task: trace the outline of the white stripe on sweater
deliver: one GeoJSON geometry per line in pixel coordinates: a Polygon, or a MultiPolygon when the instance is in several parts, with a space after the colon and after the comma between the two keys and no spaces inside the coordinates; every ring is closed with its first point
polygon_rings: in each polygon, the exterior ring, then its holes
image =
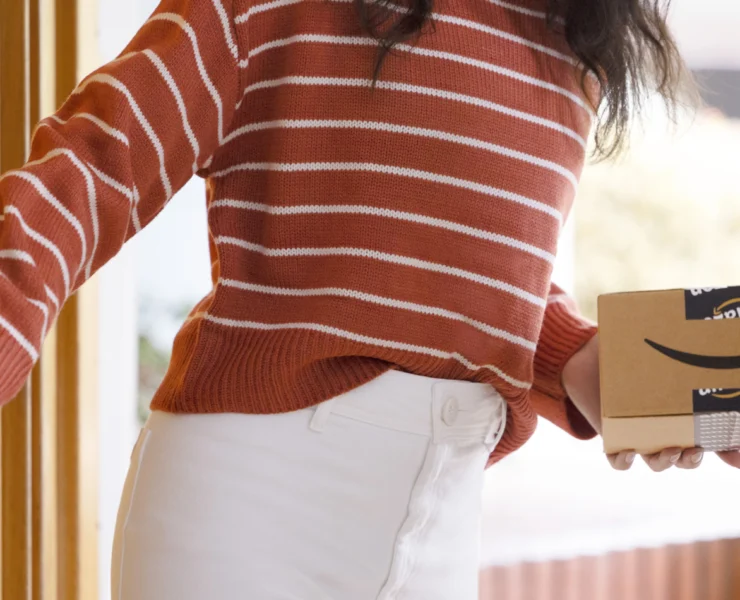
{"type": "Polygon", "coordinates": [[[143,53],[154,65],[164,80],[175,99],[181,118],[182,125],[194,155],[194,160],[192,168],[193,172],[198,171],[198,166],[197,162],[200,154],[199,144],[188,119],[187,109],[181,93],[174,79],[165,64],[156,53],[149,49],[145,49],[143,53]]]}
{"type": "Polygon", "coordinates": [[[217,109],[218,127],[218,135],[219,145],[222,141],[224,136],[224,113],[222,99],[216,87],[210,78],[205,67],[199,47],[196,33],[190,25],[180,15],[173,13],[161,13],[150,18],[148,22],[165,21],[171,22],[179,26],[187,35],[191,43],[197,67],[200,77],[207,89],[217,109]]]}
{"type": "Polygon", "coordinates": [[[24,262],[35,267],[36,264],[32,256],[27,252],[21,250],[13,249],[8,249],[4,250],[0,250],[0,259],[16,260],[22,262],[24,262]]]}
{"type": "MultiPolygon", "coordinates": [[[[40,335],[39,348],[43,345],[44,340],[46,336],[49,319],[49,308],[47,304],[33,298],[25,297],[26,300],[41,311],[43,315],[43,324],[40,335]]],[[[10,281],[10,279],[4,272],[0,271],[0,276],[10,281]]]]}
{"type": "Polygon", "coordinates": [[[138,211],[138,207],[140,200],[139,192],[135,185],[133,186],[134,202],[131,215],[134,228],[136,233],[141,232],[142,228],[138,211]]]}
{"type": "Polygon", "coordinates": [[[490,365],[478,365],[456,352],[449,352],[428,347],[370,337],[341,329],[316,323],[266,323],[236,320],[217,317],[206,313],[197,313],[188,320],[203,319],[218,325],[235,328],[250,329],[265,331],[298,330],[314,331],[368,345],[426,355],[446,360],[454,360],[462,364],[471,371],[489,370],[512,385],[522,389],[527,389],[531,388],[531,383],[518,380],[510,376],[496,366],[490,365]]]}
{"type": "MultiPolygon", "coordinates": [[[[504,0],[488,0],[488,2],[492,4],[513,12],[515,12],[532,17],[544,20],[548,20],[548,14],[543,11],[539,11],[523,7],[504,0]]],[[[566,25],[566,20],[559,16],[554,16],[553,21],[561,25],[566,25]]]]}
{"type": "Polygon", "coordinates": [[[131,204],[134,204],[134,195],[132,190],[123,184],[106,174],[90,163],[86,164],[91,170],[101,181],[127,198],[131,204]]]}
{"type": "Polygon", "coordinates": [[[243,24],[247,22],[251,16],[255,14],[267,12],[274,9],[296,4],[302,3],[306,0],[273,0],[273,1],[255,5],[251,7],[244,13],[237,15],[235,19],[235,24],[243,24]]]}
{"type": "Polygon", "coordinates": [[[525,38],[473,21],[453,16],[435,13],[431,16],[433,21],[444,22],[464,27],[482,32],[529,48],[545,54],[576,67],[578,63],[573,57],[558,51],[542,44],[537,43],[525,38]]]}
{"type": "Polygon", "coordinates": [[[56,312],[58,313],[60,309],[60,304],[58,298],[48,286],[49,285],[44,285],[45,291],[47,295],[53,304],[54,304],[56,312]]]}
{"type": "Polygon", "coordinates": [[[242,59],[240,65],[243,69],[252,58],[269,50],[284,47],[298,43],[323,43],[341,45],[378,46],[378,42],[374,38],[355,36],[338,36],[322,34],[298,34],[296,35],[264,43],[250,50],[246,59],[242,59]]]}
{"type": "MultiPolygon", "coordinates": [[[[446,23],[480,31],[532,49],[546,54],[575,66],[579,63],[575,58],[544,45],[506,31],[467,19],[450,15],[446,15],[434,12],[430,15],[430,19],[435,22],[446,23]]],[[[307,0],[277,0],[255,5],[235,18],[235,23],[240,24],[246,23],[252,15],[267,12],[271,10],[305,2],[307,0]]],[[[544,13],[525,9],[492,0],[494,4],[529,15],[544,18],[548,16],[544,13]]],[[[408,8],[388,2],[384,4],[384,8],[402,14],[408,13],[408,8]]],[[[339,4],[352,4],[354,0],[330,0],[339,4]]]]}
{"type": "Polygon", "coordinates": [[[126,85],[114,77],[103,73],[99,73],[91,76],[82,83],[73,93],[78,94],[82,92],[86,87],[92,83],[100,83],[112,87],[123,94],[127,100],[136,118],[152,144],[158,157],[160,167],[159,172],[161,181],[165,192],[166,200],[169,200],[173,194],[173,190],[166,169],[164,148],[158,136],[126,85]]]}
{"type": "Polygon", "coordinates": [[[493,337],[505,340],[534,352],[537,348],[537,343],[456,312],[437,307],[389,298],[353,290],[333,287],[310,289],[285,288],[255,284],[227,279],[221,279],[219,283],[223,286],[268,295],[292,297],[313,297],[332,296],[351,299],[387,307],[396,308],[420,314],[440,317],[468,324],[476,329],[493,337]]]}
{"type": "MultiPolygon", "coordinates": [[[[40,301],[30,298],[26,297],[27,301],[41,310],[43,314],[44,318],[43,324],[40,336],[39,345],[39,349],[43,344],[43,342],[46,336],[49,319],[49,307],[44,303],[40,301]]],[[[0,275],[4,277],[9,280],[9,278],[4,273],[0,272],[0,275]]],[[[44,287],[48,290],[47,286],[44,287]]],[[[0,251],[0,256],[2,253],[0,251]]],[[[31,261],[35,265],[36,264],[31,261]]]]}
{"type": "Polygon", "coordinates": [[[272,206],[255,202],[226,199],[214,201],[209,207],[209,210],[223,207],[264,212],[273,215],[332,214],[361,214],[393,219],[436,227],[507,246],[526,252],[553,264],[555,260],[555,255],[540,248],[517,239],[450,221],[418,214],[383,208],[360,205],[310,205],[272,206]]]}
{"type": "MultiPolygon", "coordinates": [[[[86,280],[91,277],[92,264],[98,247],[100,234],[98,213],[97,210],[97,195],[95,185],[90,171],[77,156],[73,151],[65,148],[57,148],[52,150],[39,160],[27,163],[26,166],[42,164],[50,160],[59,156],[63,156],[69,159],[81,173],[86,183],[88,194],[88,201],[91,220],[91,224],[93,229],[93,244],[85,271],[86,280]]],[[[86,255],[83,250],[83,262],[86,255]]],[[[84,233],[83,238],[84,243],[84,233]]]]}
{"type": "MultiPolygon", "coordinates": [[[[105,184],[122,194],[133,204],[138,204],[138,193],[135,188],[132,190],[100,170],[91,163],[85,162],[85,166],[101,180],[105,184]]],[[[46,161],[64,151],[63,149],[55,149],[38,161],[29,162],[26,166],[31,166],[37,164],[41,164],[46,161]]]]}
{"type": "Polygon", "coordinates": [[[548,15],[544,12],[526,8],[520,6],[503,0],[487,0],[492,4],[506,9],[511,11],[541,19],[546,20],[548,15]]]}
{"type": "Polygon", "coordinates": [[[39,359],[39,354],[34,345],[23,336],[21,332],[8,321],[4,317],[0,316],[0,327],[4,328],[27,353],[34,362],[39,359]]]}
{"type": "MultiPolygon", "coordinates": [[[[434,22],[443,22],[483,32],[538,51],[575,66],[577,62],[573,57],[541,44],[520,36],[470,20],[450,15],[435,13],[430,14],[430,19],[434,22]]],[[[304,2],[306,0],[277,0],[253,6],[244,13],[237,16],[235,20],[237,24],[246,23],[252,15],[304,2]]],[[[407,7],[388,2],[384,4],[384,8],[394,12],[405,14],[409,12],[407,7]]],[[[329,0],[335,3],[350,4],[355,0],[329,0]]]]}
{"type": "Polygon", "coordinates": [[[471,137],[449,133],[444,131],[406,125],[399,125],[390,123],[354,120],[281,120],[253,123],[246,125],[235,130],[225,138],[224,144],[228,143],[241,136],[249,133],[271,129],[350,129],[376,131],[395,133],[439,140],[480,149],[549,170],[562,176],[573,186],[574,190],[578,187],[577,177],[570,170],[555,162],[540,158],[526,153],[471,137]]]}
{"type": "Polygon", "coordinates": [[[548,296],[548,305],[554,303],[562,303],[568,305],[570,304],[571,300],[566,294],[562,293],[563,294],[552,294],[548,296]]]}
{"type": "MultiPolygon", "coordinates": [[[[429,16],[433,22],[443,22],[464,27],[483,32],[488,34],[529,48],[543,53],[570,64],[573,66],[578,66],[578,61],[573,57],[558,51],[552,48],[517,35],[470,20],[454,16],[437,13],[433,13],[429,16]]],[[[391,10],[400,13],[405,14],[409,12],[406,7],[396,5],[389,2],[386,6],[391,10]]],[[[330,1],[343,3],[352,2],[354,0],[332,0],[330,1]]]]}
{"type": "MultiPolygon", "coordinates": [[[[85,270],[85,276],[87,280],[91,277],[93,264],[99,243],[100,233],[99,219],[97,205],[97,194],[95,184],[91,172],[76,155],[74,152],[64,149],[59,149],[60,153],[69,158],[82,174],[85,180],[88,191],[88,199],[91,222],[93,230],[93,243],[85,270]]],[[[49,155],[53,154],[57,150],[52,150],[49,155]]]]}
{"type": "Polygon", "coordinates": [[[125,54],[122,54],[110,61],[107,66],[109,66],[125,62],[132,58],[142,55],[140,51],[132,51],[125,54]]]}
{"type": "Polygon", "coordinates": [[[40,348],[43,344],[44,340],[46,336],[49,319],[49,310],[48,306],[44,303],[35,299],[27,298],[28,301],[42,311],[44,318],[43,324],[40,337],[39,344],[40,348]]]}
{"type": "Polygon", "coordinates": [[[419,55],[437,58],[471,66],[492,72],[537,87],[562,95],[584,110],[592,119],[595,115],[594,110],[583,98],[567,89],[544,80],[527,75],[511,69],[483,61],[451,53],[401,44],[398,49],[419,55]]]}
{"type": "Polygon", "coordinates": [[[132,222],[137,233],[141,231],[141,225],[139,221],[137,205],[139,201],[138,194],[136,188],[130,189],[124,185],[101,171],[88,162],[87,165],[103,183],[115,190],[127,198],[131,204],[131,216],[132,222]]]}
{"type": "MultiPolygon", "coordinates": [[[[582,148],[587,149],[587,141],[576,132],[560,123],[476,97],[443,90],[404,83],[379,80],[374,87],[382,90],[413,93],[462,103],[480,107],[560,132],[577,141],[582,148]]],[[[244,97],[248,94],[257,90],[275,88],[285,85],[348,87],[372,88],[372,79],[325,77],[299,76],[289,76],[283,78],[259,81],[245,88],[243,93],[244,97]]],[[[239,109],[244,98],[236,105],[239,109]]]]}
{"type": "Polygon", "coordinates": [[[234,165],[226,169],[210,174],[214,178],[223,177],[238,171],[271,171],[292,173],[309,172],[362,172],[377,173],[411,178],[430,182],[443,184],[510,201],[523,205],[548,215],[562,224],[562,215],[558,210],[542,202],[505,190],[463,179],[409,168],[371,163],[347,163],[322,162],[318,163],[245,163],[234,165]]]}
{"type": "Polygon", "coordinates": [[[459,268],[411,257],[393,254],[365,248],[341,247],[312,248],[306,247],[278,248],[270,248],[241,239],[219,235],[215,240],[216,245],[232,245],[270,257],[280,258],[299,257],[354,257],[380,261],[460,278],[508,293],[538,307],[546,307],[546,300],[538,296],[509,283],[459,268]]]}
{"type": "MultiPolygon", "coordinates": [[[[38,177],[31,173],[24,171],[10,171],[3,177],[16,177],[25,181],[31,185],[41,197],[54,207],[75,230],[81,243],[81,254],[76,273],[79,273],[83,267],[87,256],[87,243],[84,229],[81,223],[74,214],[53,195],[38,177]]],[[[27,163],[27,166],[34,166],[52,158],[47,155],[44,160],[27,163]]]]}
{"type": "MultiPolygon", "coordinates": [[[[593,117],[594,112],[591,106],[582,98],[576,94],[564,88],[551,83],[496,64],[448,52],[402,44],[396,44],[393,49],[422,56],[436,58],[470,66],[488,71],[511,78],[523,83],[551,91],[566,97],[593,117]]],[[[319,34],[299,34],[294,36],[265,43],[250,51],[248,57],[240,62],[240,66],[244,67],[255,56],[272,49],[287,46],[298,43],[319,43],[356,46],[377,46],[378,42],[372,38],[356,36],[338,36],[319,34]]]]}
{"type": "Polygon", "coordinates": [[[230,52],[236,61],[238,58],[238,48],[234,40],[231,29],[230,18],[221,0],[212,0],[219,17],[224,34],[225,40],[230,52]]]}
{"type": "MultiPolygon", "coordinates": [[[[48,118],[62,125],[67,125],[71,119],[80,118],[90,121],[99,127],[103,132],[127,146],[130,146],[128,138],[125,133],[109,125],[98,117],[89,113],[76,113],[67,120],[62,119],[54,114],[48,118]]],[[[48,123],[42,122],[38,124],[40,128],[42,126],[51,127],[48,123]]]]}
{"type": "Polygon", "coordinates": [[[53,254],[59,265],[65,285],[65,295],[69,295],[71,285],[69,268],[63,255],[59,249],[55,244],[32,228],[26,223],[20,211],[15,206],[9,205],[4,208],[4,214],[10,214],[17,218],[22,229],[29,237],[47,249],[53,254]]]}
{"type": "MultiPolygon", "coordinates": [[[[48,319],[48,306],[44,303],[35,299],[27,298],[28,301],[35,306],[41,310],[45,315],[48,319]]],[[[45,331],[45,327],[44,325],[44,329],[45,331]]]]}

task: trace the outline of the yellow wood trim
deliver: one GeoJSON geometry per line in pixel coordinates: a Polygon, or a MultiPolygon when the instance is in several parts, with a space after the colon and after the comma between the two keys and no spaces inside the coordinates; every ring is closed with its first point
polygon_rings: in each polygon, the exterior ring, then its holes
{"type": "MultiPolygon", "coordinates": [[[[39,398],[35,406],[40,416],[40,431],[34,445],[35,464],[40,462],[41,468],[39,480],[34,483],[41,490],[39,531],[34,539],[40,540],[40,548],[35,549],[38,554],[35,570],[34,600],[58,600],[58,526],[57,489],[58,485],[57,468],[57,351],[57,331],[55,325],[48,334],[42,349],[37,381],[34,390],[39,398]]],[[[51,114],[56,109],[56,59],[55,0],[35,0],[38,12],[38,43],[37,47],[38,97],[37,106],[41,117],[51,114]]]]}
{"type": "Polygon", "coordinates": [[[57,107],[56,90],[56,34],[55,30],[56,20],[56,5],[55,0],[37,0],[40,18],[39,25],[40,50],[39,54],[40,92],[40,112],[43,117],[52,113],[57,107]]]}
{"type": "MultiPolygon", "coordinates": [[[[57,513],[58,541],[57,594],[60,599],[78,600],[79,533],[78,528],[78,410],[77,396],[78,386],[78,366],[77,297],[72,297],[60,313],[57,323],[57,513]]],[[[76,40],[77,35],[76,22],[77,6],[75,0],[55,0],[55,107],[62,104],[76,84],[77,75],[76,40]]]]}
{"type": "Polygon", "coordinates": [[[57,594],[59,598],[78,600],[79,537],[78,528],[78,480],[79,476],[78,429],[78,412],[77,395],[78,383],[77,360],[78,341],[77,328],[77,296],[69,300],[59,317],[57,324],[57,395],[58,401],[57,424],[57,478],[58,576],[58,589],[57,594]]]}
{"type": "Polygon", "coordinates": [[[100,576],[98,566],[99,463],[98,382],[97,376],[98,370],[98,291],[97,280],[93,277],[78,294],[78,311],[79,343],[78,350],[79,388],[78,393],[79,443],[79,501],[78,505],[79,523],[79,556],[78,575],[80,582],[80,591],[79,600],[98,600],[98,577],[100,576]]]}
{"type": "Polygon", "coordinates": [[[30,381],[31,425],[29,449],[31,472],[30,498],[25,499],[30,502],[31,552],[31,586],[30,597],[34,600],[42,600],[43,596],[42,562],[43,558],[42,550],[44,543],[43,537],[44,531],[43,514],[42,510],[44,489],[42,484],[43,480],[43,458],[41,450],[42,446],[43,426],[44,415],[42,410],[41,379],[41,366],[39,362],[34,369],[30,381]]]}
{"type": "MultiPolygon", "coordinates": [[[[98,346],[98,304],[99,292],[97,278],[93,277],[78,293],[79,299],[78,325],[79,329],[79,367],[80,387],[78,392],[80,439],[80,482],[79,511],[80,543],[79,556],[80,600],[98,600],[98,578],[109,574],[99,573],[98,557],[99,473],[99,447],[98,346]]],[[[96,34],[98,27],[98,0],[77,0],[76,23],[77,39],[77,81],[99,65],[98,39],[96,34]]]]}
{"type": "Polygon", "coordinates": [[[3,548],[2,599],[31,600],[32,570],[32,557],[30,500],[31,482],[30,446],[31,434],[30,390],[27,386],[19,397],[2,409],[2,441],[0,445],[2,454],[1,464],[3,485],[2,494],[3,548]]]}
{"type": "Polygon", "coordinates": [[[58,585],[58,562],[57,471],[57,362],[56,358],[57,336],[56,326],[49,332],[42,351],[38,388],[40,392],[40,411],[43,416],[40,442],[40,449],[36,447],[36,452],[40,451],[41,457],[42,472],[40,485],[42,490],[41,509],[41,554],[39,570],[41,581],[41,600],[56,600],[58,585]]]}
{"type": "MultiPolygon", "coordinates": [[[[0,412],[2,436],[0,443],[1,452],[2,534],[2,597],[6,599],[32,600],[33,575],[32,454],[32,404],[30,400],[30,390],[27,386],[17,399],[0,412]]],[[[30,103],[30,0],[0,0],[0,89],[3,95],[0,99],[0,172],[23,165],[28,147],[30,103]]]]}
{"type": "Polygon", "coordinates": [[[78,24],[78,0],[55,0],[55,34],[56,56],[55,69],[56,107],[60,106],[69,95],[76,85],[78,78],[77,38],[78,32],[77,28],[78,24]]]}
{"type": "MultiPolygon", "coordinates": [[[[59,540],[57,583],[59,597],[77,600],[97,600],[98,592],[98,448],[99,442],[97,382],[97,287],[94,277],[70,300],[60,316],[57,327],[57,372],[58,376],[57,451],[58,530],[59,540]]],[[[55,84],[57,105],[61,104],[74,88],[81,77],[97,65],[97,51],[94,46],[97,14],[97,0],[55,0],[56,65],[55,84]]]]}
{"type": "Polygon", "coordinates": [[[0,100],[0,173],[24,164],[28,141],[29,106],[28,101],[28,83],[29,73],[27,60],[28,40],[26,33],[28,24],[29,0],[0,0],[0,89],[2,93],[0,100]]]}
{"type": "MultiPolygon", "coordinates": [[[[67,304],[41,350],[41,359],[23,393],[0,412],[0,536],[0,600],[97,600],[98,584],[97,549],[98,482],[97,337],[97,290],[95,282],[89,283],[67,304]]],[[[0,171],[21,166],[28,153],[31,124],[56,109],[70,93],[81,75],[98,62],[94,42],[97,0],[0,0],[0,171]]]]}
{"type": "MultiPolygon", "coordinates": [[[[42,377],[42,367],[39,362],[34,368],[31,379],[31,427],[30,450],[31,476],[31,497],[27,499],[31,504],[31,588],[30,595],[33,600],[44,600],[43,551],[46,546],[45,534],[46,528],[43,511],[44,497],[46,490],[44,483],[43,445],[43,435],[46,417],[43,410],[42,377]]],[[[28,48],[29,74],[28,93],[29,115],[29,125],[39,121],[41,108],[41,82],[40,63],[41,39],[39,3],[35,0],[31,0],[29,4],[28,48]]]]}
{"type": "Polygon", "coordinates": [[[94,279],[69,300],[57,323],[57,395],[58,399],[57,424],[57,471],[58,559],[57,583],[58,597],[79,600],[97,600],[98,589],[97,532],[98,500],[98,458],[97,361],[97,291],[94,279]]]}

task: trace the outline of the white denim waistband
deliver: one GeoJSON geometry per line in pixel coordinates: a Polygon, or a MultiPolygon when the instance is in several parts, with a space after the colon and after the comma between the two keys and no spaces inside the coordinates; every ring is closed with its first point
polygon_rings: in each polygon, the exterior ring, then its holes
{"type": "Polygon", "coordinates": [[[503,435],[506,421],[506,403],[497,391],[489,384],[431,378],[392,370],[353,390],[317,405],[311,424],[312,430],[320,432],[330,415],[335,414],[393,430],[427,436],[435,443],[454,441],[462,443],[469,442],[481,442],[495,446],[503,435]]]}

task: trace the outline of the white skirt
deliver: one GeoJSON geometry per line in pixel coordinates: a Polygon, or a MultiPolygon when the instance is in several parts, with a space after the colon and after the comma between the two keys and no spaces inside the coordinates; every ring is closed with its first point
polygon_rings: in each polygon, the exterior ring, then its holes
{"type": "Polygon", "coordinates": [[[481,500],[485,463],[505,429],[506,404],[490,385],[433,379],[392,371],[350,392],[309,409],[274,415],[175,415],[157,412],[151,416],[136,445],[119,512],[113,558],[112,587],[114,600],[478,600],[481,500]]]}

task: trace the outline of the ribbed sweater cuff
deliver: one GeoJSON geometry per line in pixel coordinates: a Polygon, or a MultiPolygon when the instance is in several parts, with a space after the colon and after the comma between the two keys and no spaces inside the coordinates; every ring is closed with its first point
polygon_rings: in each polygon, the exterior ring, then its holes
{"type": "Polygon", "coordinates": [[[566,364],[597,332],[597,325],[579,314],[573,301],[565,295],[549,302],[535,357],[534,368],[534,388],[539,392],[559,402],[564,402],[571,432],[578,437],[586,439],[597,435],[569,399],[562,383],[562,373],[566,364]]]}
{"type": "Polygon", "coordinates": [[[33,366],[31,358],[6,331],[0,328],[0,406],[4,405],[16,397],[22,388],[33,366]]]}

